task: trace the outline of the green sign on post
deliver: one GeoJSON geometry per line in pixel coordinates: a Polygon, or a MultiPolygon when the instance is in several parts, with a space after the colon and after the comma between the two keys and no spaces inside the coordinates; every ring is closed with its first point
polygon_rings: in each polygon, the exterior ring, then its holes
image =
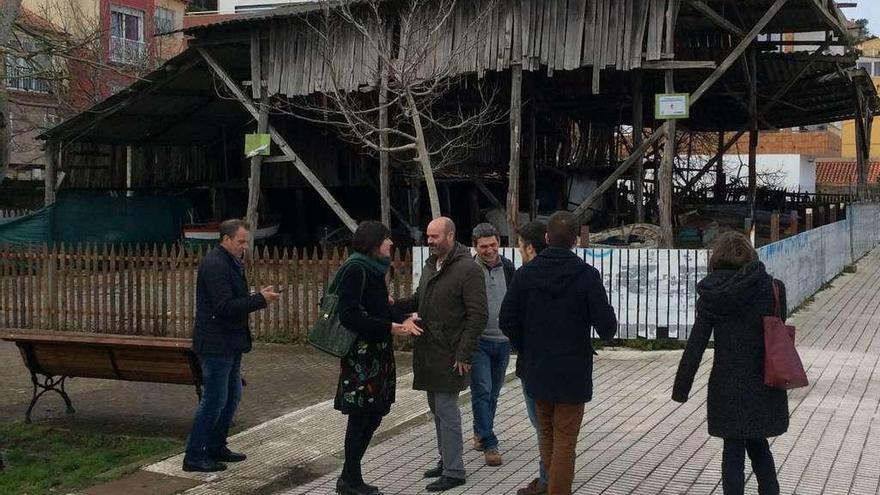
{"type": "Polygon", "coordinates": [[[270,156],[271,138],[269,134],[245,134],[245,154],[247,158],[251,158],[255,156],[270,156]]]}
{"type": "Polygon", "coordinates": [[[660,120],[664,120],[685,119],[689,118],[689,94],[685,93],[670,93],[666,94],[655,94],[655,119],[660,120]]]}

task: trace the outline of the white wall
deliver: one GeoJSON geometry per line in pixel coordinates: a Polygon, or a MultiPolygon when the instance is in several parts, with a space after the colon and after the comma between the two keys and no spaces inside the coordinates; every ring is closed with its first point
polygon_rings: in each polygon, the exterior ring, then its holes
{"type": "MultiPolygon", "coordinates": [[[[759,154],[756,158],[757,170],[759,174],[779,171],[786,175],[781,186],[789,190],[816,193],[816,171],[815,158],[804,155],[792,154],[759,154]]],[[[729,177],[735,175],[741,163],[744,167],[742,173],[745,178],[747,172],[748,154],[726,154],[724,158],[724,168],[729,177]]],[[[712,157],[708,156],[694,156],[691,161],[700,164],[708,162],[712,157]]]]}
{"type": "Polygon", "coordinates": [[[311,0],[218,0],[218,12],[223,13],[233,13],[238,11],[268,8],[290,4],[303,3],[311,0]]]}

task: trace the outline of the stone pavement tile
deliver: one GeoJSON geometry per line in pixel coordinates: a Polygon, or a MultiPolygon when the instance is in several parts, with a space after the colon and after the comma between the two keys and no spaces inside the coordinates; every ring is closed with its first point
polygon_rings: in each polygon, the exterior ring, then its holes
{"type": "MultiPolygon", "coordinates": [[[[789,432],[771,440],[783,494],[876,494],[880,485],[880,297],[880,249],[863,259],[856,274],[843,275],[789,320],[798,327],[798,345],[811,382],[808,387],[789,392],[791,419],[789,432]]],[[[720,494],[721,439],[708,437],[705,421],[706,387],[713,353],[709,350],[695,380],[693,395],[687,404],[675,404],[668,399],[680,352],[642,352],[604,350],[595,362],[595,400],[587,405],[579,443],[574,486],[577,494],[720,494]]],[[[507,463],[499,468],[486,468],[477,452],[465,451],[469,483],[451,494],[510,494],[534,477],[538,456],[533,432],[525,414],[519,382],[511,382],[505,387],[499,405],[497,429],[507,463]]],[[[421,472],[437,461],[433,426],[425,423],[369,449],[364,468],[388,495],[425,493],[421,472]]],[[[281,492],[287,495],[332,493],[338,471],[281,492]]],[[[747,494],[757,494],[757,483],[747,466],[747,494]]],[[[464,408],[465,443],[470,436],[471,412],[464,408]]]]}
{"type": "MultiPolygon", "coordinates": [[[[203,484],[185,492],[191,494],[222,493],[252,493],[261,491],[287,477],[292,468],[309,464],[341,452],[344,444],[345,417],[333,408],[333,400],[328,400],[303,409],[297,410],[250,428],[230,437],[229,445],[232,450],[248,453],[248,460],[241,463],[229,464],[227,470],[221,473],[211,474],[182,472],[183,453],[143,468],[147,471],[196,480],[203,484]]],[[[381,435],[424,417],[427,412],[427,404],[424,392],[412,391],[412,373],[398,378],[397,400],[390,414],[384,418],[377,435],[381,435]]],[[[432,437],[412,438],[413,443],[409,450],[419,455],[428,463],[434,456],[423,455],[432,437]]],[[[405,479],[402,475],[420,476],[423,470],[384,472],[384,477],[398,481],[405,479]]],[[[374,454],[395,457],[400,456],[401,450],[373,449],[374,454]]],[[[508,375],[512,376],[516,359],[511,359],[508,375]]],[[[375,472],[383,472],[380,464],[375,472]]],[[[474,453],[479,455],[479,461],[483,463],[482,454],[474,453]]],[[[471,462],[476,462],[476,456],[471,462]]]]}

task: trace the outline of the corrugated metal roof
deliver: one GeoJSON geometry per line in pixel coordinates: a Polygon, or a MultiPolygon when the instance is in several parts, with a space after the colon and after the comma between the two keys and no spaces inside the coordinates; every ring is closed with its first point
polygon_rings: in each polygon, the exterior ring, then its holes
{"type": "MultiPolygon", "coordinates": [[[[857,169],[857,163],[854,161],[833,161],[817,162],[816,166],[817,172],[816,183],[828,185],[851,185],[856,184],[858,176],[857,169]]],[[[880,162],[870,162],[868,168],[868,173],[867,182],[874,183],[880,182],[880,162]]]]}

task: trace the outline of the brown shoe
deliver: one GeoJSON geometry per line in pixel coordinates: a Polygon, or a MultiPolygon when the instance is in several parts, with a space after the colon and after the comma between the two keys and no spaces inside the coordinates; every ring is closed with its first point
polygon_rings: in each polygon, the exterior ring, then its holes
{"type": "Polygon", "coordinates": [[[479,436],[475,435],[473,437],[473,450],[478,451],[482,451],[484,450],[484,446],[482,440],[479,436]]]}
{"type": "Polygon", "coordinates": [[[535,478],[530,484],[525,487],[518,490],[516,495],[545,495],[547,492],[547,487],[545,484],[541,483],[539,479],[535,478]]]}
{"type": "Polygon", "coordinates": [[[484,454],[485,460],[487,466],[495,467],[503,465],[503,460],[497,448],[490,448],[485,450],[484,454]]]}

